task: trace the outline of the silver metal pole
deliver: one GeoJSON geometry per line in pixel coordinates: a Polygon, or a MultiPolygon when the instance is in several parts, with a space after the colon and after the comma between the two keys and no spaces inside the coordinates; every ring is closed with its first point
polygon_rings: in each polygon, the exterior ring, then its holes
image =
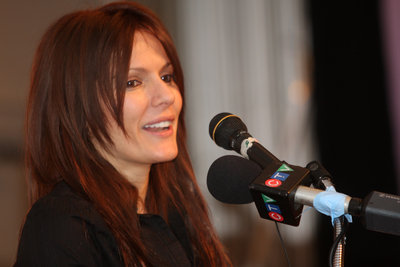
{"type": "MultiPolygon", "coordinates": [[[[345,242],[345,237],[342,238],[344,239],[339,242],[334,255],[333,263],[333,267],[342,267],[344,266],[344,262],[345,242]]],[[[341,222],[340,218],[335,218],[334,223],[334,239],[336,239],[338,237],[342,230],[341,222]]]]}

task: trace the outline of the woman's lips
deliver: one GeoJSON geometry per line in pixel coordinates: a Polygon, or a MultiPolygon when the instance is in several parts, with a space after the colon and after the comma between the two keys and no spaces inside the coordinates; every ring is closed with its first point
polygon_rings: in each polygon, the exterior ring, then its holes
{"type": "Polygon", "coordinates": [[[163,121],[150,124],[146,124],[143,128],[146,130],[154,132],[158,132],[170,129],[172,124],[172,121],[170,120],[165,120],[167,121],[163,121]]]}

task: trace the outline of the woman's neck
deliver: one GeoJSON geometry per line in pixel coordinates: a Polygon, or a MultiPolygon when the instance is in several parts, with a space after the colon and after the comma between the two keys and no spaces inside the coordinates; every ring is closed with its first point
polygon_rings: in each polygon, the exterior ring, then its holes
{"type": "Polygon", "coordinates": [[[116,164],[114,166],[131,184],[137,188],[138,192],[137,213],[146,213],[145,202],[148,187],[151,164],[143,165],[131,164],[127,164],[123,166],[116,164]]]}
{"type": "Polygon", "coordinates": [[[146,213],[145,202],[148,186],[149,180],[150,166],[146,167],[148,168],[135,168],[119,170],[122,175],[133,185],[137,188],[138,192],[137,213],[146,213]]]}

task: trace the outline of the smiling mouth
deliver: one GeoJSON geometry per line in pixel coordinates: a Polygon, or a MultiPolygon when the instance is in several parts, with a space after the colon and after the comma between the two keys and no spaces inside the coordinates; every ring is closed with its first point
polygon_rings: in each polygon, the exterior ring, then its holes
{"type": "Polygon", "coordinates": [[[161,131],[170,129],[172,122],[170,121],[162,121],[157,123],[145,125],[143,128],[146,130],[153,131],[161,131]]]}

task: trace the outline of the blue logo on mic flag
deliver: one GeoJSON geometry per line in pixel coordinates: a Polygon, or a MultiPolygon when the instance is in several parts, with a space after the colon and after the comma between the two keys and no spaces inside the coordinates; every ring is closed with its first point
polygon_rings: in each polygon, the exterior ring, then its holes
{"type": "Polygon", "coordinates": [[[267,210],[270,212],[275,212],[281,214],[281,210],[280,210],[279,206],[273,204],[265,203],[266,205],[267,210]]]}
{"type": "Polygon", "coordinates": [[[272,179],[276,179],[282,181],[282,182],[286,180],[288,178],[289,174],[277,171],[277,172],[274,173],[271,177],[272,179]]]}

